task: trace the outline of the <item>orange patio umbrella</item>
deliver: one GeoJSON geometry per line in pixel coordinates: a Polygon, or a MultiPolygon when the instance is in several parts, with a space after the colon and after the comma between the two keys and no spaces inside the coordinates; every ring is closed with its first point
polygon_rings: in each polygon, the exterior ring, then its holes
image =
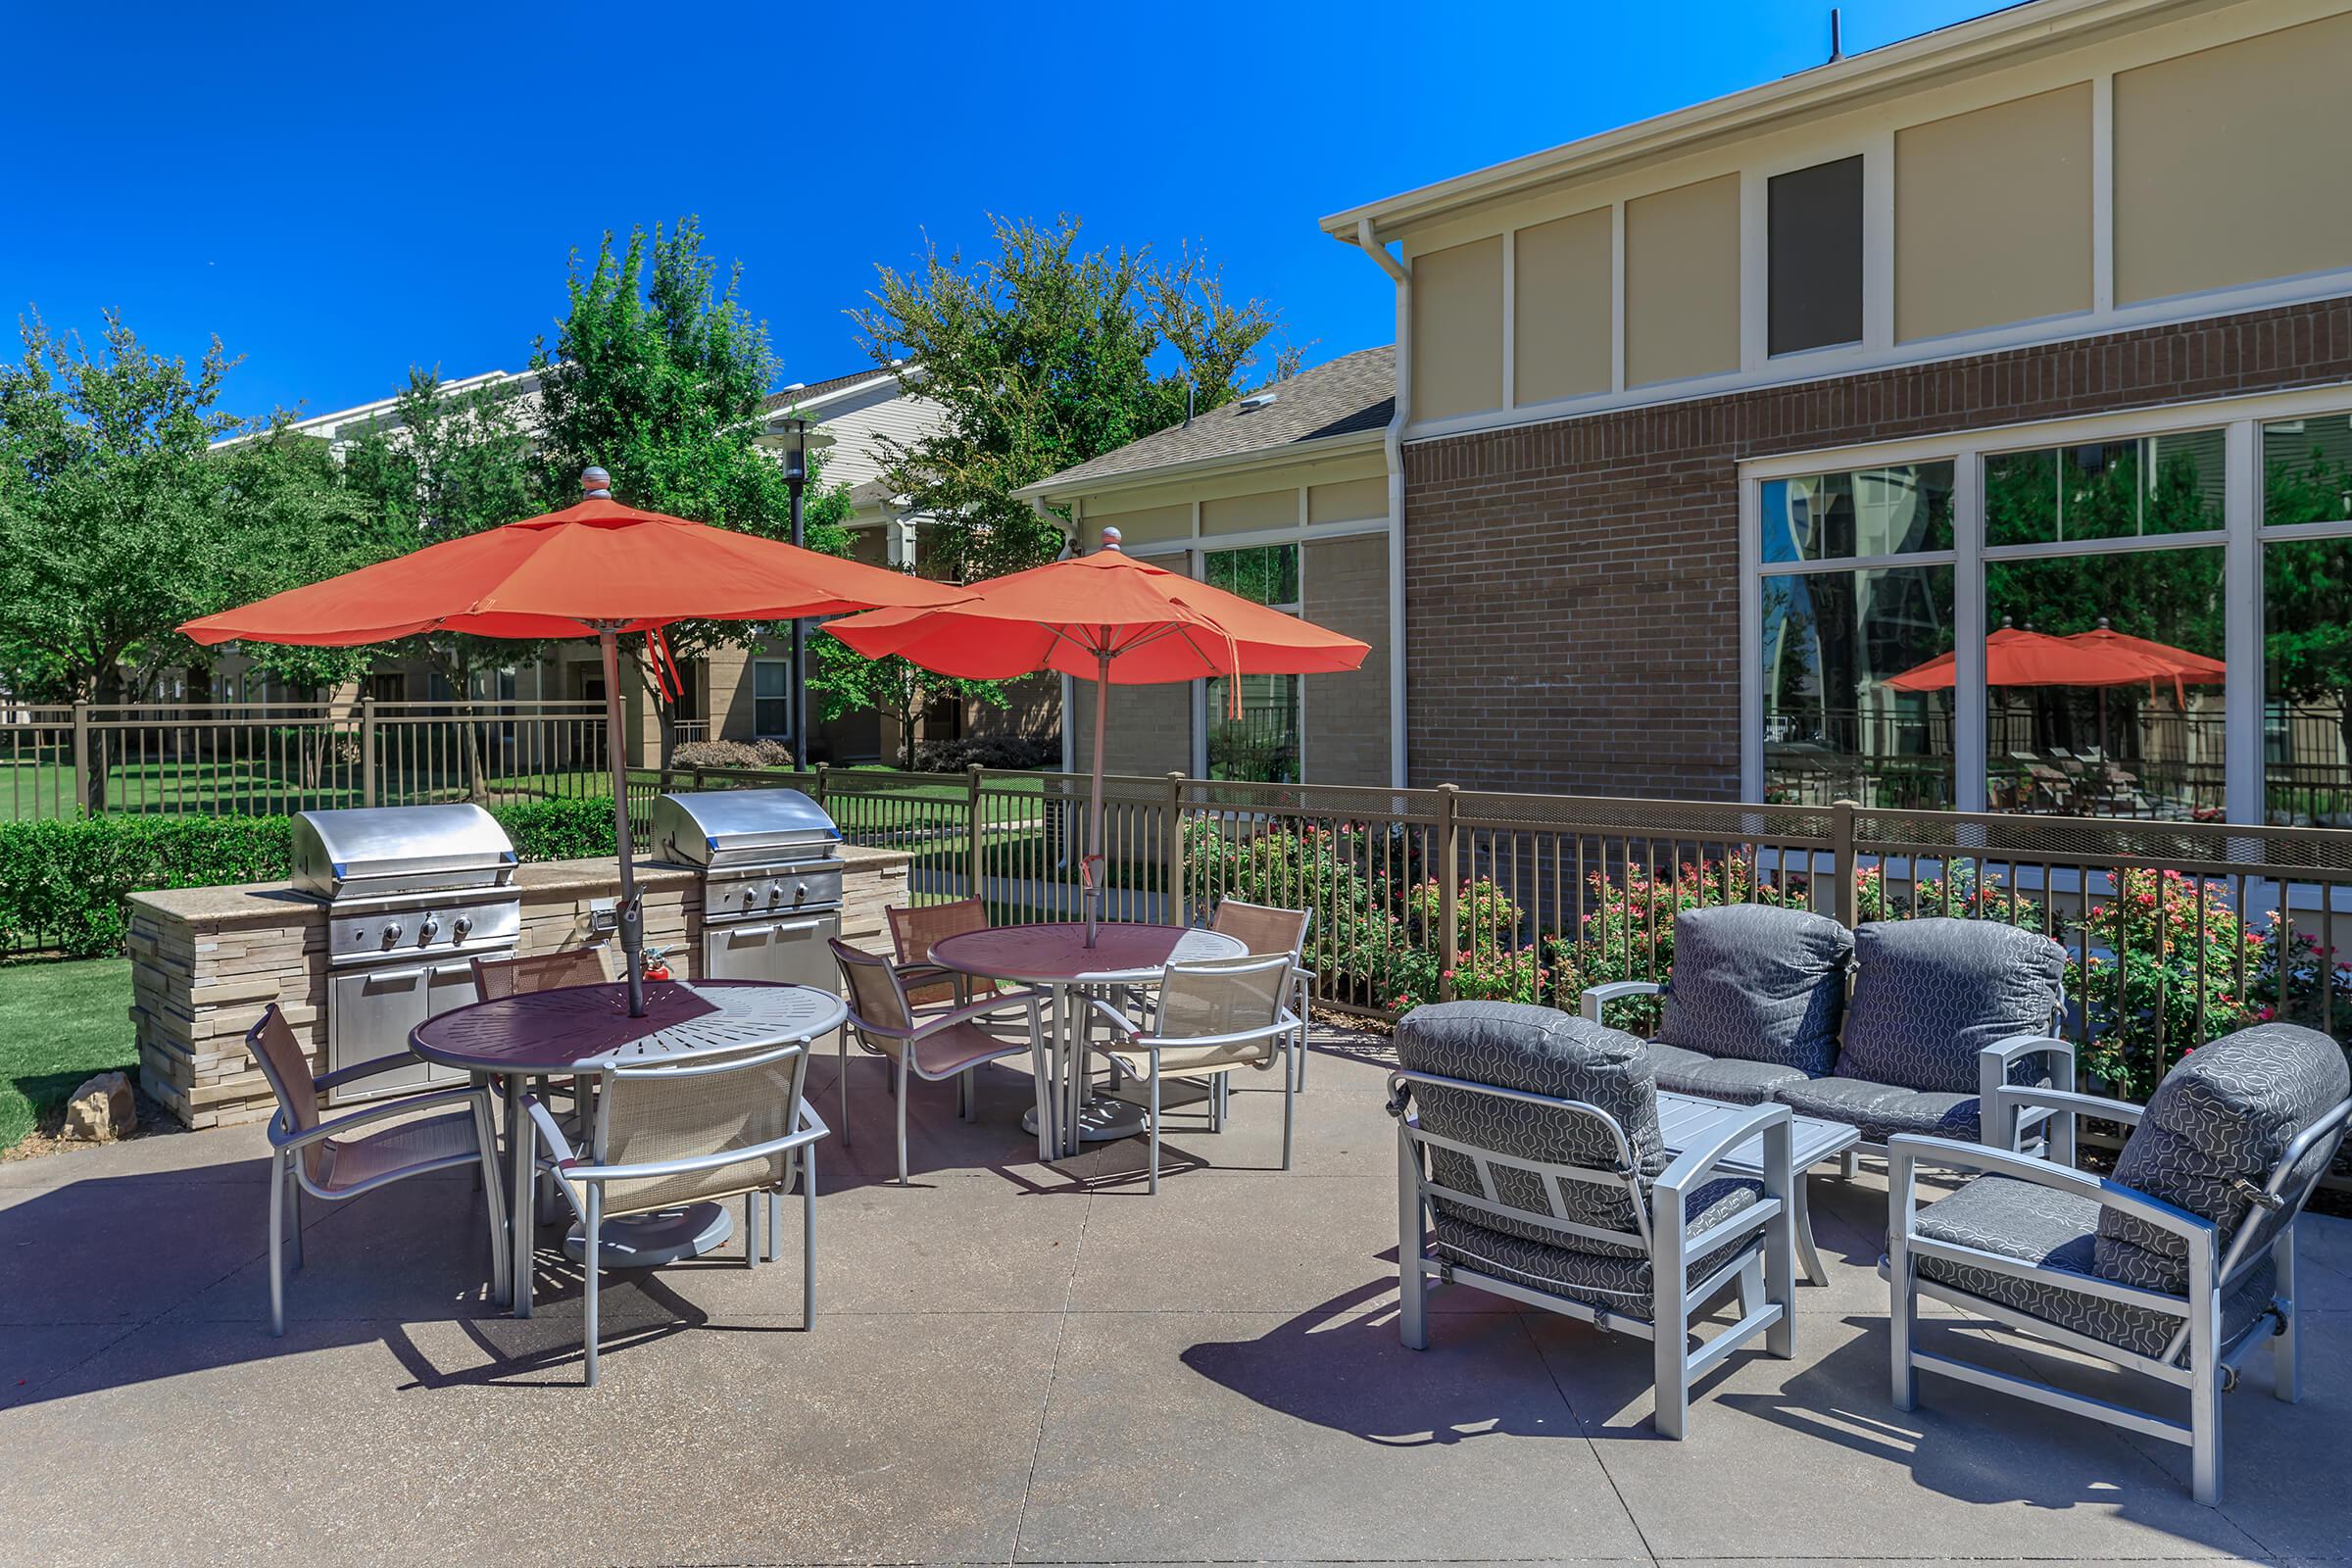
{"type": "MultiPolygon", "coordinates": [[[[1985,684],[1991,687],[2102,686],[2125,685],[2168,674],[2154,660],[2129,649],[2052,636],[2003,625],[1985,639],[1985,684]]],[[[1946,653],[1888,678],[1885,684],[1898,691],[1923,692],[1950,689],[1956,684],[1956,652],[1946,653]]]]}
{"type": "Polygon", "coordinates": [[[461,538],[183,624],[179,630],[201,645],[242,640],[312,646],[353,646],[438,630],[518,639],[596,638],[605,668],[624,946],[633,1017],[642,1015],[642,929],[627,818],[617,637],[626,632],[646,632],[657,675],[667,692],[675,676],[661,628],[687,618],[786,620],[885,607],[938,606],[966,597],[963,590],[777,542],[617,504],[604,469],[591,467],[581,475],[585,500],[570,508],[461,538]]]}
{"type": "Polygon", "coordinates": [[[2153,663],[2174,682],[2177,704],[2185,709],[2184,684],[2216,685],[2226,681],[2226,662],[2171,645],[2114,631],[2104,616],[2094,629],[2075,634],[2065,640],[2082,646],[2094,646],[2130,653],[2153,663]]]}
{"type": "MultiPolygon", "coordinates": [[[[1218,676],[1345,672],[1359,666],[1370,645],[1193,579],[1124,556],[1116,529],[1104,528],[1101,550],[971,585],[969,600],[940,608],[880,610],[828,623],[825,630],[869,659],[897,654],[928,669],[962,678],[1003,679],[1052,670],[1096,682],[1088,850],[1081,862],[1091,947],[1102,896],[1095,866],[1102,857],[1103,725],[1109,686],[1181,682],[1218,676]]],[[[1231,704],[1239,709],[1239,679],[1232,681],[1231,704]]]]}

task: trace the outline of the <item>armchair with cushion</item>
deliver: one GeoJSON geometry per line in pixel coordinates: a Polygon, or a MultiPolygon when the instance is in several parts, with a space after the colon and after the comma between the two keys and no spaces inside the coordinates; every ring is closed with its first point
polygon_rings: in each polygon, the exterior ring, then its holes
{"type": "Polygon", "coordinates": [[[1773,1356],[1793,1356],[1790,1303],[1794,1265],[1790,1112],[1763,1103],[1728,1120],[1717,1136],[1670,1155],[1663,1143],[1652,1072],[1640,1039],[1550,1008],[1502,1002],[1425,1004],[1399,1023],[1389,1109],[1399,1120],[1400,1336],[1407,1348],[1427,1347],[1426,1296],[1432,1285],[1460,1283],[1653,1342],[1656,1430],[1674,1440],[1685,1436],[1690,1382],[1761,1333],[1773,1356]],[[1692,1348],[1692,1325],[1727,1288],[1737,1288],[1737,1320],[1692,1348]],[[1761,1140],[1762,1179],[1723,1175],[1718,1167],[1739,1149],[1761,1140]]]}
{"type": "Polygon", "coordinates": [[[2145,1107],[2038,1086],[2001,1086],[1993,1099],[2071,1120],[2082,1114],[2133,1127],[2109,1179],[2024,1154],[1944,1139],[1899,1135],[1889,1141],[1889,1255],[1893,1400],[1907,1410],[1917,1401],[1920,1369],[2190,1447],[2196,1500],[2218,1504],[2223,1487],[2219,1396],[2235,1385],[2238,1365],[2270,1337],[2275,1396],[2290,1403],[2299,1397],[2299,1340],[2295,1310],[2295,1222],[2352,1122],[2352,1080],[2342,1048],[2323,1033],[2273,1022],[2243,1030],[2192,1051],[2170,1070],[2145,1107]],[[1915,1340],[1918,1298],[1940,1300],[1994,1323],[2187,1391],[2186,1421],[2043,1384],[2015,1371],[1920,1349],[1915,1340]],[[1964,1188],[1922,1207],[1916,1178],[1921,1169],[1976,1176],[1964,1188]]]}

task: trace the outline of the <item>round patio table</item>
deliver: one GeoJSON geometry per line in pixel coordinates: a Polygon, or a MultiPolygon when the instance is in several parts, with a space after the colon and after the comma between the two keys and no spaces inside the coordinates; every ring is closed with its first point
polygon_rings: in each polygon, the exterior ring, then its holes
{"type": "MultiPolygon", "coordinates": [[[[647,982],[645,1017],[629,1017],[627,987],[621,982],[553,989],[462,1005],[428,1018],[410,1033],[410,1050],[425,1060],[502,1080],[512,1190],[508,1215],[514,1315],[530,1317],[534,1137],[521,1103],[527,1079],[591,1075],[606,1065],[638,1065],[813,1039],[842,1025],[848,1010],[840,998],[808,986],[733,980],[647,982]]],[[[614,1266],[651,1266],[710,1250],[731,1235],[731,1219],[719,1204],[698,1204],[677,1213],[608,1221],[602,1250],[614,1266]]]]}
{"type": "Polygon", "coordinates": [[[939,966],[972,976],[1044,988],[1049,994],[1049,1057],[1055,1079],[1048,1103],[1054,1112],[1049,1125],[1037,1125],[1034,1110],[1024,1117],[1024,1126],[1039,1133],[1043,1159],[1076,1154],[1084,1143],[1129,1137],[1148,1128],[1148,1112],[1123,1099],[1086,1098],[1090,995],[1155,982],[1168,963],[1206,961],[1246,956],[1247,946],[1231,936],[1193,927],[1142,922],[1099,924],[1094,947],[1087,946],[1088,925],[1081,921],[1015,925],[958,934],[933,943],[928,957],[939,966]]]}

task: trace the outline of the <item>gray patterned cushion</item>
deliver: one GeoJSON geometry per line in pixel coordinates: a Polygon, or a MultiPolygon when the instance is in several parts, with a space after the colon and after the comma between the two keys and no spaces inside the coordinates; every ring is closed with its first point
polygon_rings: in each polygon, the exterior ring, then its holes
{"type": "MultiPolygon", "coordinates": [[[[1465,1002],[1418,1006],[1400,1021],[1396,1038],[1399,1064],[1407,1069],[1590,1103],[1608,1114],[1623,1131],[1643,1184],[1663,1172],[1668,1162],[1658,1122],[1654,1085],[1640,1039],[1552,1008],[1497,1002],[1465,1002]]],[[[1416,1084],[1413,1091],[1421,1126],[1430,1133],[1524,1159],[1599,1170],[1617,1169],[1620,1157],[1608,1132],[1589,1116],[1465,1091],[1416,1084]]],[[[1626,1190],[1562,1180],[1561,1210],[1574,1222],[1626,1233],[1636,1231],[1635,1213],[1626,1190]]],[[[1556,1243],[1559,1234],[1438,1199],[1432,1205],[1443,1215],[1543,1244],[1556,1243]]],[[[1537,1177],[1497,1167],[1496,1196],[1501,1202],[1543,1213],[1552,1212],[1537,1177]]],[[[1481,1189],[1475,1166],[1466,1155],[1433,1149],[1432,1173],[1445,1185],[1475,1193],[1481,1189]]],[[[1622,1255],[1640,1255],[1639,1245],[1627,1245],[1622,1255]]]]}
{"type": "Polygon", "coordinates": [[[1939,1092],[1917,1092],[1894,1086],[1842,1077],[1828,1077],[1801,1082],[1779,1090],[1777,1099],[1797,1113],[1853,1126],[1865,1142],[1883,1144],[1895,1134],[1914,1134],[1977,1142],[1980,1137],[1980,1096],[1939,1092]]]}
{"type": "Polygon", "coordinates": [[[1853,937],[1839,922],[1805,910],[1759,905],[1735,905],[1681,912],[1676,916],[1674,964],[1664,996],[1657,1039],[1711,1057],[1775,1063],[1812,1076],[1829,1072],[1836,1055],[1853,937]]]}
{"type": "MultiPolygon", "coordinates": [[[[1919,1236],[1991,1252],[2077,1275],[2093,1276],[2094,1231],[2104,1210],[2091,1199],[2002,1176],[1986,1175],[1921,1210],[1914,1225],[1919,1236]]],[[[2140,1355],[2159,1356],[2183,1319],[2066,1289],[2062,1283],[2026,1279],[1961,1263],[1921,1256],[1916,1266],[1921,1276],[2020,1310],[2045,1321],[2140,1355]]],[[[2232,1343],[2271,1303],[2276,1274],[2266,1255],[2232,1290],[2224,1307],[2223,1345],[2232,1343]]]]}
{"type": "MultiPolygon", "coordinates": [[[[2324,1033],[2275,1021],[2241,1030],[2190,1052],[2166,1074],[2118,1158],[2114,1178],[2119,1184],[2213,1221],[2220,1227],[2224,1250],[2252,1204],[2239,1180],[2261,1189],[2299,1130],[2346,1099],[2352,1084],[2343,1050],[2324,1033]]],[[[2181,1239],[2111,1210],[2099,1217],[2095,1271],[2110,1280],[2177,1293],[2187,1289],[2186,1245],[2181,1239]]]]}
{"type": "Polygon", "coordinates": [[[2065,956],[2059,944],[2043,936],[1994,921],[1938,917],[1871,922],[1855,928],[1858,968],[1836,1070],[1838,1076],[1916,1090],[1973,1094],[1979,1089],[1979,1053],[2015,1034],[2046,1034],[2061,997],[2065,956]]]}
{"type": "Polygon", "coordinates": [[[1647,1055],[1659,1089],[1745,1105],[1770,1102],[1780,1089],[1806,1082],[1806,1074],[1795,1067],[1760,1061],[1712,1057],[1694,1051],[1653,1040],[1648,1044],[1647,1055]]]}
{"type": "MultiPolygon", "coordinates": [[[[1441,1255],[1463,1266],[1490,1273],[1505,1281],[1554,1293],[1645,1322],[1653,1319],[1653,1265],[1646,1255],[1624,1255],[1534,1242],[1481,1224],[1439,1214],[1431,1230],[1441,1255]]],[[[1761,1195],[1761,1184],[1752,1180],[1723,1179],[1706,1183],[1685,1197],[1688,1233],[1694,1234],[1754,1205],[1761,1195]]],[[[1742,1253],[1760,1249],[1759,1233],[1752,1233],[1689,1264],[1688,1283],[1694,1285],[1742,1253]]]]}

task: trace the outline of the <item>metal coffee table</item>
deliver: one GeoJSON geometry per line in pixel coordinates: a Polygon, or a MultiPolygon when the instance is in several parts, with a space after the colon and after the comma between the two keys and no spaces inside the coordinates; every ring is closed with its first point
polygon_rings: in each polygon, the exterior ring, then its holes
{"type": "MultiPolygon", "coordinates": [[[[1803,1276],[1807,1284],[1826,1285],[1827,1276],[1812,1238],[1807,1199],[1808,1171],[1812,1166],[1839,1156],[1859,1143],[1859,1131],[1850,1125],[1791,1114],[1791,1164],[1794,1174],[1791,1207],[1792,1226],[1803,1276]]],[[[1747,1111],[1751,1107],[1660,1090],[1657,1101],[1662,1139],[1670,1154],[1709,1138],[1727,1119],[1747,1111]]],[[[1764,1173],[1761,1136],[1748,1140],[1724,1158],[1720,1168],[1734,1175],[1759,1177],[1764,1173]]]]}

